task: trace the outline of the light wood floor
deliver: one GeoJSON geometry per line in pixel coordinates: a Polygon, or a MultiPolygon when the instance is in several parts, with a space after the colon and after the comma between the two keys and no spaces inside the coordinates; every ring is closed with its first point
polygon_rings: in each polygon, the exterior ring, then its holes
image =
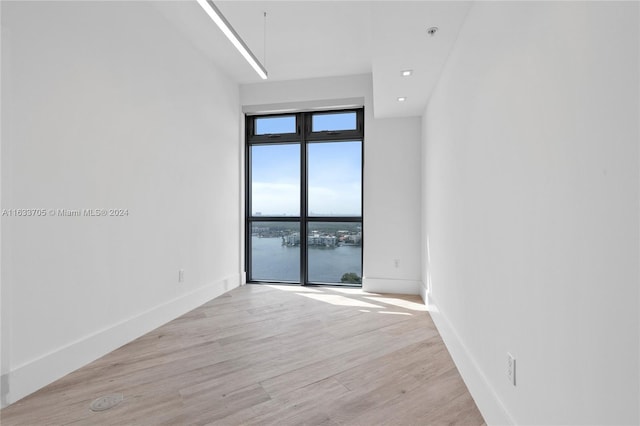
{"type": "Polygon", "coordinates": [[[2,426],[18,424],[63,424],[86,425],[121,424],[207,424],[230,425],[244,424],[313,425],[484,425],[484,422],[419,297],[369,294],[356,289],[285,286],[247,285],[221,296],[70,374],[0,412],[2,426]],[[92,412],[88,407],[95,398],[112,393],[123,393],[124,401],[108,411],[92,412]]]}

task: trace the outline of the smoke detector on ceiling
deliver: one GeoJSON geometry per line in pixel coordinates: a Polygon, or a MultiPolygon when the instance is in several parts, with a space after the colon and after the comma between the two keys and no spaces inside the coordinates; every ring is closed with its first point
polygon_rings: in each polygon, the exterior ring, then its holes
{"type": "Polygon", "coordinates": [[[431,37],[433,37],[436,33],[438,31],[438,27],[431,27],[427,29],[427,34],[431,37]]]}

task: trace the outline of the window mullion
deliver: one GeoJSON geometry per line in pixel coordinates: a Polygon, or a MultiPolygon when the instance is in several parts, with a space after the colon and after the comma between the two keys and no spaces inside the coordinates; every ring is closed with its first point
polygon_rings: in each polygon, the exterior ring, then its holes
{"type": "Polygon", "coordinates": [[[307,264],[307,218],[308,214],[307,209],[307,152],[306,137],[307,133],[306,128],[307,128],[306,117],[304,113],[300,113],[299,116],[301,131],[300,151],[301,155],[300,176],[300,187],[301,191],[300,198],[300,271],[301,276],[300,281],[301,285],[306,285],[308,277],[307,264]]]}

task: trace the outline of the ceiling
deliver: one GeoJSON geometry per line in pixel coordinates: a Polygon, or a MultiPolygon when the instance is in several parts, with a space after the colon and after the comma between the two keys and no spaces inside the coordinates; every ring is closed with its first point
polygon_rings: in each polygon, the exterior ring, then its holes
{"type": "MultiPolygon", "coordinates": [[[[277,81],[371,73],[373,81],[374,113],[377,118],[421,115],[459,32],[471,3],[467,1],[299,1],[215,1],[216,5],[268,71],[270,81],[277,81]],[[438,32],[432,37],[428,35],[427,28],[438,27],[438,32]],[[401,71],[407,69],[413,70],[411,77],[401,77],[401,71]],[[397,97],[406,97],[405,102],[398,102],[397,97]]],[[[260,78],[239,54],[195,1],[157,2],[156,6],[171,23],[193,40],[194,46],[212,59],[222,70],[240,84],[262,82],[260,78]]]]}

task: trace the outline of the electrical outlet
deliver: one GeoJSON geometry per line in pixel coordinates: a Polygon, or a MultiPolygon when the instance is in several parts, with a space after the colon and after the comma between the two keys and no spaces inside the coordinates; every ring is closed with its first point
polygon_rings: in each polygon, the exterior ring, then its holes
{"type": "Polygon", "coordinates": [[[400,262],[400,260],[398,259],[394,259],[394,266],[395,268],[399,268],[400,262]]]}
{"type": "Polygon", "coordinates": [[[178,282],[180,283],[184,282],[184,269],[179,269],[178,274],[178,282]]]}
{"type": "Polygon", "coordinates": [[[507,376],[510,383],[514,386],[516,385],[516,359],[509,353],[507,353],[507,376]]]}

